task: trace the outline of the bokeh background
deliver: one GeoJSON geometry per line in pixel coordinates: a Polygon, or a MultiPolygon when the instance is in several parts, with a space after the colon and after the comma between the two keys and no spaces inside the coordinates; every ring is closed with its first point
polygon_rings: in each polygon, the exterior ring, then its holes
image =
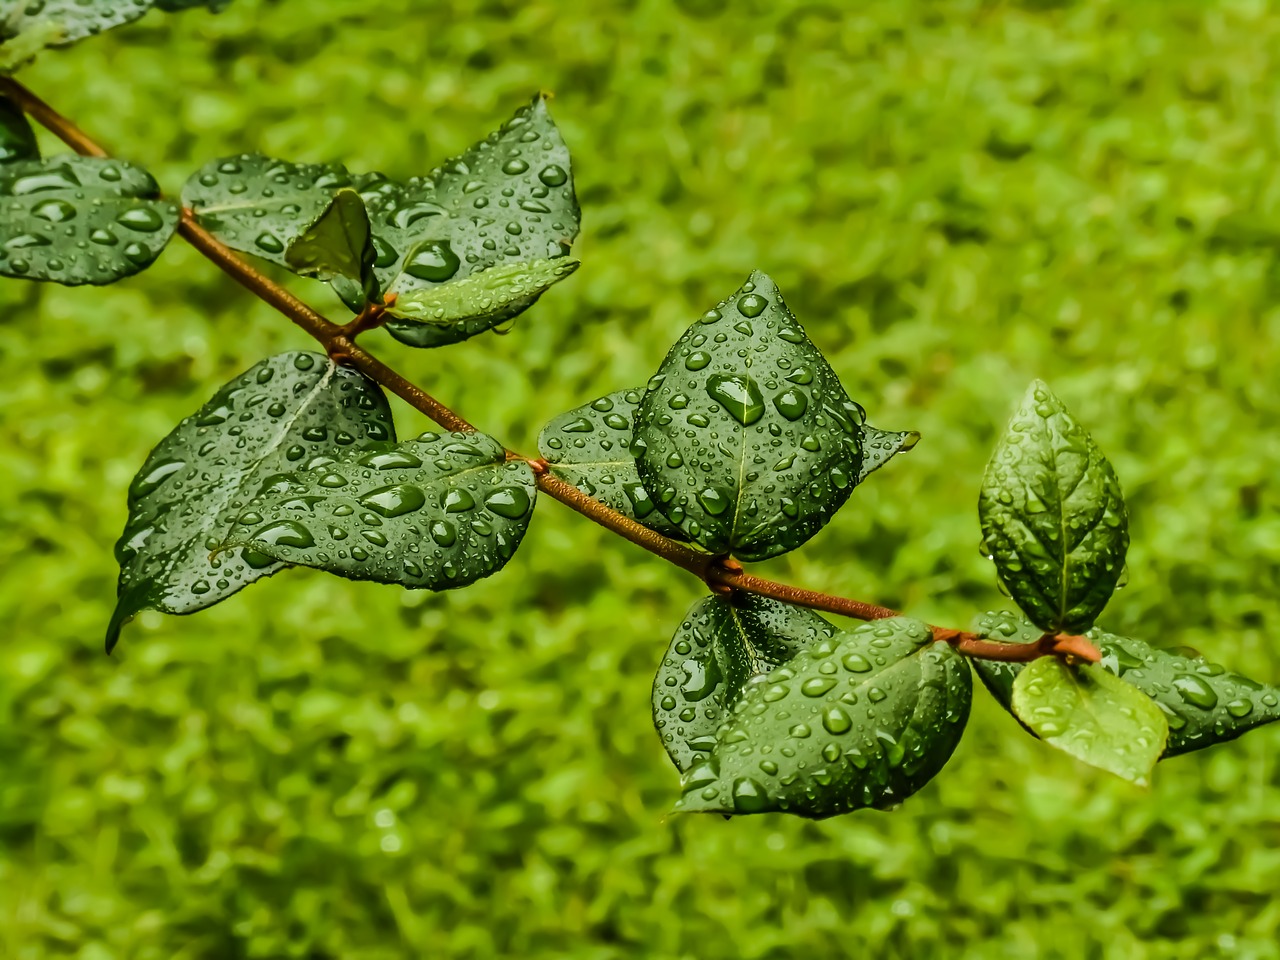
{"type": "MultiPolygon", "coordinates": [[[[643,382],[684,327],[758,267],[770,273],[875,425],[923,432],[922,444],[872,478],[809,546],[758,568],[790,582],[886,603],[949,626],[1006,603],[977,547],[976,490],[991,443],[1031,378],[1044,377],[1091,429],[1120,474],[1132,512],[1131,584],[1110,603],[1103,626],[1162,644],[1188,644],[1248,675],[1280,680],[1280,6],[1264,2],[725,2],[239,0],[224,14],[157,15],[42,60],[21,78],[124,157],[147,164],[171,191],[208,158],[246,150],[411,176],[469,145],[543,88],[571,147],[584,218],[580,270],[501,336],[419,353],[373,335],[375,350],[508,444],[530,451],[543,421],[598,394],[643,382]]],[[[546,499],[517,558],[495,578],[440,596],[289,571],[195,617],[140,616],[110,659],[101,652],[128,481],[154,443],[226,380],[268,353],[308,346],[305,337],[177,241],[147,274],[100,291],[0,281],[0,956],[19,959],[643,957],[1280,958],[1280,726],[1161,766],[1149,792],[1080,765],[1030,739],[980,691],[967,738],[944,773],[899,810],[811,823],[778,817],[664,819],[678,787],[648,718],[651,674],[698,584],[546,499]]],[[[290,281],[339,316],[323,287],[290,281]]],[[[401,407],[404,434],[426,423],[401,407]]]]}

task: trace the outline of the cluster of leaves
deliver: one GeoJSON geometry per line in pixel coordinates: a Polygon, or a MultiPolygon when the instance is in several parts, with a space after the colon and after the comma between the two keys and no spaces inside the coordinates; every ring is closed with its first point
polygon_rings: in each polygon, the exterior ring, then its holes
{"type": "MultiPolygon", "coordinates": [[[[291,564],[416,589],[458,588],[500,570],[517,550],[532,515],[538,484],[532,464],[482,433],[429,434],[398,442],[381,386],[319,353],[293,352],[267,358],[228,383],[157,445],[129,488],[129,519],[117,546],[120,597],[106,635],[111,650],[127,620],[143,609],[192,614],[291,564]]],[[[688,327],[645,386],[618,390],[553,418],[538,438],[545,469],[628,518],[712,555],[764,560],[800,547],[825,526],[867,476],[918,441],[918,433],[874,429],[765,273],[759,272],[688,327]]],[[[897,805],[934,777],[951,757],[968,720],[972,691],[970,662],[930,625],[901,616],[842,631],[807,609],[741,593],[698,600],[678,627],[653,682],[653,722],[682,779],[681,811],[739,814],[782,811],[813,818],[897,805]]],[[[328,284],[355,314],[384,316],[391,336],[418,348],[452,344],[511,321],[578,265],[567,256],[580,227],[569,154],[540,96],[483,141],[428,173],[405,180],[248,154],[211,161],[189,178],[181,197],[193,220],[228,247],[328,284]]],[[[1043,383],[1035,382],[995,448],[978,499],[984,544],[1004,588],[1026,617],[987,614],[978,633],[1011,645],[1087,631],[1104,655],[1097,665],[1044,656],[1025,665],[975,660],[981,680],[1030,732],[1070,754],[1134,781],[1145,782],[1158,759],[1225,740],[1280,717],[1280,693],[1192,655],[1102,633],[1093,626],[1123,575],[1129,528],[1120,483],[1090,436],[1043,383]]],[[[111,283],[150,265],[172,235],[182,214],[143,169],[118,161],[70,156],[41,159],[30,124],[13,104],[0,99],[0,273],[68,284],[111,283]]],[[[6,44],[67,42],[142,15],[151,3],[33,2],[4,21],[6,44]]]]}

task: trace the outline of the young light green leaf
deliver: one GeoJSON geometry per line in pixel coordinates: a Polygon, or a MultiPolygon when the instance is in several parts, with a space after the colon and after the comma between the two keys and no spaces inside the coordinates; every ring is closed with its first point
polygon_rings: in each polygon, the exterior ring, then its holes
{"type": "Polygon", "coordinates": [[[651,381],[636,413],[633,447],[641,480],[660,510],[691,539],[714,553],[731,553],[748,560],[766,559],[797,547],[818,531],[845,502],[859,476],[864,411],[847,397],[834,372],[802,330],[769,277],[757,270],[738,292],[709,311],[676,342],[651,381]]]}
{"type": "Polygon", "coordinates": [[[267,358],[222,387],[198,412],[182,421],[152,452],[130,486],[129,519],[115,550],[121,567],[118,604],[108,629],[107,648],[113,648],[123,624],[141,609],[152,608],[174,614],[194,613],[230,596],[246,585],[282,568],[268,556],[244,550],[210,555],[227,536],[250,499],[285,471],[314,468],[373,443],[395,440],[391,414],[380,388],[357,371],[334,365],[322,354],[297,352],[267,358]]]}
{"type": "Polygon", "coordinates": [[[971,680],[967,663],[946,643],[933,643],[929,625],[902,617],[868,624],[805,648],[760,681],[749,684],[718,731],[711,757],[690,767],[682,779],[683,795],[675,808],[677,812],[756,813],[778,810],[818,820],[865,807],[888,808],[913,794],[941,770],[955,749],[968,718],[971,699],[971,680]]]}
{"type": "Polygon", "coordinates": [[[653,682],[652,699],[654,724],[673,763],[682,772],[708,757],[716,742],[715,733],[749,682],[760,679],[771,670],[817,642],[835,635],[835,628],[813,611],[752,594],[736,593],[729,597],[711,596],[695,601],[673,637],[653,682]]]}
{"type": "Polygon", "coordinates": [[[881,468],[891,459],[898,454],[908,452],[916,446],[921,436],[917,431],[883,431],[864,423],[861,428],[861,441],[862,459],[855,484],[859,484],[871,473],[881,468]]]}
{"type": "Polygon", "coordinates": [[[669,537],[685,540],[684,532],[660,512],[640,481],[631,447],[635,410],[643,395],[642,389],[616,391],[554,417],[541,431],[538,441],[539,452],[549,465],[552,473],[621,513],[669,537]]]}
{"type": "Polygon", "coordinates": [[[26,26],[20,34],[14,35],[6,30],[15,22],[11,19],[0,21],[0,76],[10,75],[33,60],[46,48],[62,44],[65,40],[65,29],[60,23],[52,21],[35,21],[26,26]]]}
{"type": "MultiPolygon", "coordinates": [[[[377,172],[353,177],[342,166],[298,165],[251,154],[212,162],[192,177],[182,195],[202,225],[230,247],[288,266],[283,252],[326,206],[334,191],[349,186],[358,190],[368,210],[376,253],[375,272],[383,294],[396,294],[406,315],[386,324],[393,336],[413,346],[438,346],[467,339],[523,312],[549,286],[572,270],[571,266],[547,267],[541,261],[566,257],[580,224],[567,150],[540,96],[487,138],[424,176],[398,183],[377,172]],[[497,273],[455,294],[435,290],[500,267],[523,267],[512,274],[497,273]],[[416,308],[413,293],[426,290],[416,308]],[[407,315],[416,309],[423,315],[415,320],[407,315]],[[461,313],[472,307],[479,312],[464,317],[461,313]]],[[[334,287],[351,306],[351,295],[338,280],[334,287]]]]}
{"type": "Polygon", "coordinates": [[[290,244],[285,253],[285,261],[296,274],[326,281],[344,278],[358,284],[363,303],[371,302],[378,298],[378,285],[374,273],[375,253],[371,238],[369,218],[363,201],[358,193],[348,188],[338,189],[327,208],[290,244]]]}
{"type": "Polygon", "coordinates": [[[411,442],[389,444],[308,470],[277,477],[246,505],[226,546],[240,546],[282,562],[319,568],[349,578],[438,590],[463,586],[500,570],[516,551],[531,517],[537,489],[534,474],[526,461],[506,460],[506,451],[495,439],[478,433],[424,434],[411,442]]]}
{"type": "Polygon", "coordinates": [[[1043,382],[1034,382],[996,448],[986,470],[979,499],[979,512],[985,548],[995,561],[1000,580],[1031,621],[1046,631],[1078,633],[1088,629],[1108,601],[1122,573],[1129,540],[1125,504],[1113,469],[1089,435],[1043,382]]]}
{"type": "MultiPolygon", "coordinates": [[[[1170,731],[1162,759],[1232,740],[1257,727],[1280,720],[1280,688],[1256,682],[1197,655],[1190,656],[1178,651],[1156,648],[1144,642],[1094,629],[1088,634],[1103,654],[1101,666],[1146,694],[1164,714],[1170,731]]],[[[979,619],[975,629],[980,635],[1010,642],[1033,642],[1042,631],[1009,613],[990,613],[979,619]]],[[[974,659],[973,664],[984,684],[998,701],[1009,710],[1014,682],[1024,665],[974,659]]]]}
{"type": "Polygon", "coordinates": [[[158,185],[144,169],[121,161],[65,155],[43,160],[17,161],[0,166],[0,273],[18,278],[54,281],[65,285],[106,284],[141,271],[157,257],[172,235],[179,218],[178,205],[158,198],[158,185]]]}
{"type": "Polygon", "coordinates": [[[1058,658],[1049,656],[1032,661],[1018,674],[1013,685],[1011,703],[1013,712],[1029,729],[1046,742],[1084,762],[1141,785],[1147,785],[1153,768],[1164,750],[1169,731],[1163,712],[1143,693],[1098,664],[1067,665],[1058,658]]]}
{"type": "Polygon", "coordinates": [[[457,328],[475,328],[475,332],[481,332],[521,312],[551,286],[573,273],[580,262],[562,257],[514,264],[502,264],[451,282],[412,290],[398,296],[388,308],[387,313],[400,319],[387,321],[385,326],[396,338],[412,346],[432,346],[438,339],[456,337],[457,328]]]}
{"type": "Polygon", "coordinates": [[[39,160],[39,151],[34,131],[22,110],[9,99],[0,96],[0,165],[18,161],[39,160]]]}

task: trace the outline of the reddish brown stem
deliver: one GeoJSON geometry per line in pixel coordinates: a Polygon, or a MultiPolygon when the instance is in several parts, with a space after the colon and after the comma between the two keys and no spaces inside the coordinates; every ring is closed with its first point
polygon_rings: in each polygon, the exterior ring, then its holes
{"type": "MultiPolygon", "coordinates": [[[[279,311],[317,341],[337,361],[353,366],[449,431],[467,432],[476,430],[467,420],[355,344],[355,336],[382,323],[385,313],[379,305],[370,305],[345,327],[333,323],[253,267],[198,224],[192,211],[184,209],[178,231],[190,244],[256,296],[279,311]]],[[[738,590],[865,621],[899,616],[897,610],[792,586],[750,575],[733,558],[712,556],[664,536],[614,510],[551,473],[546,461],[508,451],[508,458],[527,461],[534,471],[538,487],[546,494],[607,529],[702,579],[714,591],[727,594],[738,590]]],[[[957,630],[933,627],[935,639],[951,643],[958,651],[969,656],[1020,663],[1048,654],[1097,662],[1101,654],[1086,637],[1048,635],[1031,644],[999,643],[957,630]]],[[[0,93],[20,106],[25,112],[83,156],[105,157],[109,154],[79,128],[18,82],[0,77],[0,93]]]]}

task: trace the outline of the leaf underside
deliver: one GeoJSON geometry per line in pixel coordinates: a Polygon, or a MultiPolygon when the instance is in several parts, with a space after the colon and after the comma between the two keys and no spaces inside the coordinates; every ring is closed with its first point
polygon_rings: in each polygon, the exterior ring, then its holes
{"type": "Polygon", "coordinates": [[[769,277],[756,270],[739,291],[706,314],[677,341],[650,382],[636,413],[633,448],[641,480],[660,510],[692,540],[714,553],[731,553],[745,560],[765,559],[796,548],[819,530],[846,501],[860,473],[863,411],[848,398],[833,370],[802,330],[769,277]]]}
{"type": "Polygon", "coordinates": [[[919,789],[941,770],[958,744],[970,711],[971,681],[967,664],[948,643],[933,643],[931,627],[903,617],[864,625],[807,647],[760,681],[749,684],[718,731],[710,758],[689,768],[682,779],[684,793],[675,811],[739,814],[781,811],[818,820],[864,807],[891,808],[919,789]]]}
{"type": "Polygon", "coordinates": [[[335,365],[321,354],[297,352],[267,358],[226,384],[199,411],[182,421],[152,452],[130,486],[128,522],[115,550],[121,568],[118,603],[108,630],[108,649],[114,646],[123,623],[145,607],[173,614],[191,613],[223,600],[249,583],[280,570],[282,565],[252,551],[238,550],[213,554],[226,538],[248,501],[280,474],[321,465],[370,444],[395,440],[390,410],[379,386],[356,371],[335,365]]]}
{"type": "Polygon", "coordinates": [[[281,476],[247,504],[226,544],[244,547],[286,563],[316,567],[348,578],[437,590],[463,586],[497,571],[513,556],[529,523],[536,495],[535,476],[526,461],[506,461],[506,451],[495,439],[479,433],[427,434],[397,445],[386,444],[314,469],[281,476]]]}
{"type": "Polygon", "coordinates": [[[985,549],[995,562],[1000,580],[1031,621],[1046,631],[1078,633],[1088,629],[1109,600],[1122,573],[1129,540],[1125,506],[1117,477],[1091,437],[1041,381],[1034,382],[995,450],[985,472],[978,504],[985,549]]]}
{"type": "Polygon", "coordinates": [[[654,725],[672,761],[680,772],[707,758],[715,745],[717,730],[751,679],[767,673],[804,649],[837,633],[833,626],[813,611],[752,594],[736,593],[730,597],[710,596],[695,602],[674,634],[654,679],[652,698],[654,725]]]}
{"type": "Polygon", "coordinates": [[[0,166],[0,273],[17,278],[54,281],[65,285],[106,284],[141,271],[157,257],[171,237],[179,219],[179,208],[172,202],[160,199],[157,183],[144,169],[118,160],[64,155],[42,160],[19,160],[0,166]]]}
{"type": "MultiPolygon", "coordinates": [[[[1280,688],[1257,682],[1200,657],[1154,647],[1144,642],[1094,629],[1088,635],[1102,652],[1102,667],[1145,693],[1164,714],[1169,733],[1162,760],[1232,740],[1257,727],[1280,720],[1280,688]]],[[[1007,642],[1032,642],[1042,634],[1039,629],[1008,612],[985,614],[974,626],[979,635],[1007,642]]],[[[986,687],[1005,708],[1010,710],[1013,685],[1024,665],[975,659],[972,664],[986,687]]]]}

